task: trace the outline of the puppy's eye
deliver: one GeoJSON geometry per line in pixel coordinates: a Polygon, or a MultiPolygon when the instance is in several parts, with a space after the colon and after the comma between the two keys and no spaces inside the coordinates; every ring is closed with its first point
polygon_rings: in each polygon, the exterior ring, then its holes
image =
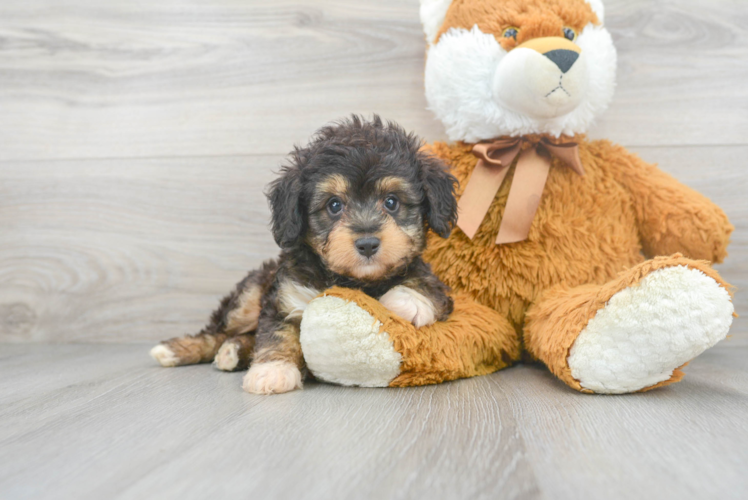
{"type": "Polygon", "coordinates": [[[573,29],[569,27],[566,27],[563,29],[564,37],[571,41],[573,41],[576,39],[577,35],[574,29],[573,29]]]}
{"type": "Polygon", "coordinates": [[[334,216],[340,214],[344,207],[343,202],[339,198],[335,197],[329,200],[327,204],[327,209],[330,214],[334,216]]]}
{"type": "Polygon", "coordinates": [[[510,27],[503,30],[502,36],[505,38],[514,38],[516,41],[519,32],[518,28],[514,27],[510,27]]]}
{"type": "Polygon", "coordinates": [[[390,212],[395,212],[399,209],[400,203],[397,197],[393,195],[389,195],[384,201],[384,208],[390,212]]]}

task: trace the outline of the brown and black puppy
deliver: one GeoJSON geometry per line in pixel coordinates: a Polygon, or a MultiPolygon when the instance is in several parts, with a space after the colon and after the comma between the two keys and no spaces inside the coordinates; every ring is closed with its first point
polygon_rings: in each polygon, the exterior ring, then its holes
{"type": "Polygon", "coordinates": [[[280,177],[270,185],[268,196],[272,212],[272,232],[282,252],[277,259],[250,273],[221,304],[204,330],[199,335],[168,340],[152,349],[152,355],[166,367],[214,360],[219,368],[229,370],[245,367],[251,355],[252,365],[244,380],[245,391],[261,394],[282,393],[301,387],[304,362],[299,339],[301,317],[307,303],[327,288],[338,286],[360,289],[418,327],[446,319],[453,309],[447,288],[421,259],[428,227],[445,238],[456,220],[455,181],[439,160],[421,151],[420,139],[392,123],[385,124],[376,115],[371,122],[355,117],[321,129],[307,147],[294,149],[280,177]]]}

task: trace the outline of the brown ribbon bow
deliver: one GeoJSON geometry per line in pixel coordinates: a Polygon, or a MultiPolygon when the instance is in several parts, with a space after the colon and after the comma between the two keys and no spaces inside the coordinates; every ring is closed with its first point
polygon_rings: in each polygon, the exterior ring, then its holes
{"type": "Polygon", "coordinates": [[[585,174],[579,155],[578,143],[572,142],[555,145],[545,138],[535,146],[522,150],[523,144],[528,140],[521,137],[495,140],[491,142],[475,144],[472,152],[479,160],[458,203],[458,220],[457,224],[470,239],[474,237],[514,160],[519,156],[512,184],[496,242],[498,244],[516,243],[527,239],[533,219],[538,208],[551,165],[551,155],[555,156],[581,176],[585,174]]]}

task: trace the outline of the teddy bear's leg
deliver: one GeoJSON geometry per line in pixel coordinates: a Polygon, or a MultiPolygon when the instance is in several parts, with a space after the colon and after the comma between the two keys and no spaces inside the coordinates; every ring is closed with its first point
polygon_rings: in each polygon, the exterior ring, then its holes
{"type": "Polygon", "coordinates": [[[307,367],[319,379],[339,384],[371,387],[424,385],[490,373],[511,365],[520,359],[520,343],[517,332],[506,319],[493,310],[476,303],[466,296],[456,296],[454,311],[448,320],[417,329],[410,323],[392,313],[376,300],[356,290],[334,288],[309,303],[304,313],[301,326],[301,342],[307,367]]]}
{"type": "Polygon", "coordinates": [[[243,334],[228,338],[220,347],[214,359],[214,364],[217,369],[224,371],[233,371],[247,369],[249,365],[251,356],[255,345],[255,336],[253,332],[250,334],[243,334]]]}
{"type": "Polygon", "coordinates": [[[707,262],[690,260],[677,255],[647,261],[623,273],[606,285],[589,285],[573,288],[559,286],[546,291],[527,313],[525,328],[525,343],[530,353],[545,363],[554,374],[574,389],[590,393],[620,394],[647,390],[679,381],[683,376],[680,368],[725,337],[731,325],[734,311],[727,285],[707,262]]]}

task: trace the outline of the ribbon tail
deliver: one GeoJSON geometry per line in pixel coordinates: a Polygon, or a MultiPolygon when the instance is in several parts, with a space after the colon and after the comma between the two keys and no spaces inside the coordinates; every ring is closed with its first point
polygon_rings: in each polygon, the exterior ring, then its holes
{"type": "Polygon", "coordinates": [[[531,226],[540,203],[551,165],[550,157],[541,155],[536,148],[531,148],[522,153],[518,161],[509,195],[496,242],[498,244],[514,243],[526,240],[529,234],[531,226]]]}
{"type": "Polygon", "coordinates": [[[474,237],[501,185],[509,169],[505,166],[501,167],[489,167],[483,160],[479,160],[469,179],[468,183],[458,203],[458,218],[457,225],[470,239],[474,237]]]}
{"type": "Polygon", "coordinates": [[[546,148],[555,156],[581,176],[585,176],[585,171],[580,157],[578,144],[574,143],[571,143],[555,145],[546,140],[547,141],[543,141],[543,146],[546,148]]]}

